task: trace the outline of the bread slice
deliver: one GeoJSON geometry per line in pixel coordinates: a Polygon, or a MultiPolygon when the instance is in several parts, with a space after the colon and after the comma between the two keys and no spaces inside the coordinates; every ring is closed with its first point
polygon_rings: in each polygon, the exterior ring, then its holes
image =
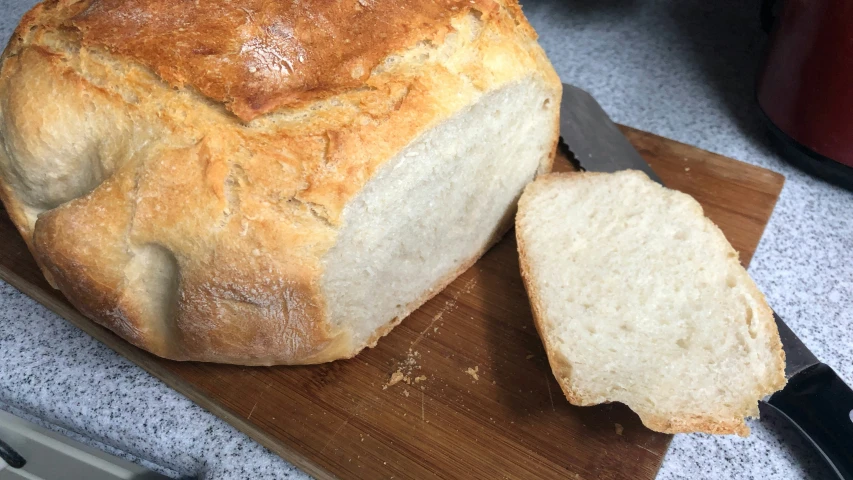
{"type": "Polygon", "coordinates": [[[648,428],[665,433],[695,432],[748,435],[745,417],[758,416],[757,400],[784,387],[784,355],[772,313],[763,296],[740,263],[737,254],[718,227],[705,217],[701,206],[688,195],[662,187],[637,170],[612,174],[584,173],[546,175],[527,186],[520,201],[516,224],[521,269],[539,333],[545,346],[552,369],[571,404],[582,406],[618,401],[632,408],[648,428]]]}

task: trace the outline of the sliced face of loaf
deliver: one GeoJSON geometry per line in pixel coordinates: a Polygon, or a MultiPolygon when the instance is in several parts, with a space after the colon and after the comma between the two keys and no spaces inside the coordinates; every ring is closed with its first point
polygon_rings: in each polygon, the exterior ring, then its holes
{"type": "Polygon", "coordinates": [[[744,418],[758,415],[757,400],[784,387],[784,356],[772,313],[764,298],[738,260],[738,255],[715,224],[704,216],[701,206],[690,196],[658,185],[639,172],[626,171],[613,174],[585,173],[547,175],[529,185],[521,198],[516,223],[521,268],[536,322],[554,372],[570,402],[579,406],[621,401],[637,413],[648,428],[665,433],[697,432],[747,435],[749,431],[744,418]]]}

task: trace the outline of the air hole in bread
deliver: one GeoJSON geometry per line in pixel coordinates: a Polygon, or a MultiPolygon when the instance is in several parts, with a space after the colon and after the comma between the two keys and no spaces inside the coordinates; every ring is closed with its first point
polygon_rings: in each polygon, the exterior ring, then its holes
{"type": "Polygon", "coordinates": [[[743,353],[749,351],[749,345],[746,340],[742,332],[738,331],[736,334],[736,338],[738,345],[743,353]]]}
{"type": "Polygon", "coordinates": [[[729,288],[733,288],[736,287],[737,283],[737,279],[733,272],[729,272],[726,277],[726,284],[729,288]]]}
{"type": "Polygon", "coordinates": [[[751,306],[747,305],[745,312],[745,317],[748,329],[749,334],[751,338],[755,339],[757,335],[756,325],[754,312],[751,306]]]}

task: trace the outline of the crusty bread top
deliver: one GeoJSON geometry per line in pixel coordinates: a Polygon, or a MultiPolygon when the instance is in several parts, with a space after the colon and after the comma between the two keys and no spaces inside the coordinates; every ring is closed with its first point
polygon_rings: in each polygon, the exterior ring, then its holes
{"type": "Polygon", "coordinates": [[[248,120],[285,106],[291,107],[359,87],[370,87],[368,80],[372,71],[392,52],[411,47],[420,42],[439,44],[452,28],[451,19],[474,9],[480,15],[488,15],[500,7],[494,0],[362,0],[341,1],[316,0],[286,1],[249,0],[235,1],[219,0],[200,2],[165,0],[85,0],[47,2],[55,26],[79,37],[82,44],[88,47],[104,47],[115,55],[127,57],[150,68],[173,87],[192,86],[207,97],[223,103],[241,119],[248,120]]]}
{"type": "MultiPolygon", "coordinates": [[[[411,19],[392,19],[399,9],[388,0],[369,5],[377,23],[369,28],[358,11],[340,11],[334,24],[364,23],[365,29],[349,33],[369,36],[391,23],[412,34],[374,50],[351,51],[353,61],[359,58],[366,73],[351,83],[336,73],[306,73],[313,71],[335,72],[322,66],[336,61],[340,42],[304,53],[317,67],[304,67],[305,85],[293,80],[292,72],[279,70],[270,84],[242,80],[228,56],[221,56],[217,68],[203,69],[217,54],[205,55],[203,47],[167,58],[144,52],[156,51],[163,55],[183,45],[182,35],[197,32],[197,43],[206,38],[228,37],[229,30],[210,30],[203,20],[170,30],[159,44],[143,29],[130,33],[122,10],[138,4],[136,15],[168,23],[183,9],[193,10],[195,2],[174,2],[180,9],[155,10],[156,2],[116,2],[116,10],[107,10],[108,4],[69,0],[51,0],[37,5],[25,15],[3,54],[0,70],[0,90],[10,103],[0,106],[8,120],[20,123],[6,128],[6,141],[45,157],[47,148],[58,149],[68,139],[48,138],[47,124],[65,121],[36,118],[45,107],[35,108],[46,92],[62,89],[71,111],[78,112],[86,105],[99,116],[111,115],[111,121],[97,127],[78,125],[66,129],[67,136],[84,135],[76,142],[81,149],[119,134],[131,144],[162,144],[184,148],[206,140],[212,157],[230,157],[235,164],[243,154],[274,157],[258,163],[267,166],[264,176],[281,198],[290,198],[305,204],[324,222],[337,225],[344,205],[363,186],[381,164],[418,135],[490,90],[525,76],[536,75],[559,91],[559,81],[515,0],[484,4],[481,11],[475,2],[462,9],[451,5],[442,13],[427,7],[418,28],[398,25],[411,19]],[[263,98],[276,81],[274,96],[263,98]],[[120,31],[139,40],[120,39],[120,31]],[[227,147],[229,152],[219,151],[211,143],[227,147]],[[68,97],[72,89],[80,99],[68,97]]],[[[236,15],[282,2],[222,1],[236,15]]],[[[36,208],[51,208],[78,195],[58,195],[36,208]]],[[[120,166],[127,156],[113,151],[105,161],[120,166]]],[[[299,31],[313,32],[321,27],[299,24],[299,31]]],[[[274,19],[278,12],[270,11],[254,17],[274,19]]],[[[215,167],[210,180],[219,183],[214,177],[225,171],[215,167]]],[[[246,37],[243,41],[250,45],[260,37],[246,37]]],[[[282,14],[285,25],[292,14],[282,14]]],[[[16,208],[7,206],[15,219],[16,208]]],[[[247,72],[256,67],[244,63],[247,72]]],[[[78,114],[63,112],[60,117],[78,114]]]]}

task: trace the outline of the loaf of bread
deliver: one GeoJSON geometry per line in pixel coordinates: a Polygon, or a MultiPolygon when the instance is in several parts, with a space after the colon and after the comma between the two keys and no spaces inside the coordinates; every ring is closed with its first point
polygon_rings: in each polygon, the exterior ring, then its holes
{"type": "Polygon", "coordinates": [[[85,314],[137,346],[166,358],[255,365],[316,363],[351,357],[377,340],[466,269],[510,226],[523,185],[550,168],[557,139],[561,84],[515,0],[303,0],[299,1],[49,0],[26,13],[4,53],[0,73],[0,197],[49,281],[85,314]]]}
{"type": "Polygon", "coordinates": [[[691,196],[664,188],[636,170],[611,174],[589,173],[545,175],[528,186],[520,201],[516,226],[521,268],[537,327],[555,375],[570,402],[579,406],[621,401],[637,413],[648,428],[665,433],[697,432],[748,435],[745,417],[758,416],[757,400],[784,387],[784,356],[772,312],[720,229],[704,216],[701,206],[691,196]]]}

